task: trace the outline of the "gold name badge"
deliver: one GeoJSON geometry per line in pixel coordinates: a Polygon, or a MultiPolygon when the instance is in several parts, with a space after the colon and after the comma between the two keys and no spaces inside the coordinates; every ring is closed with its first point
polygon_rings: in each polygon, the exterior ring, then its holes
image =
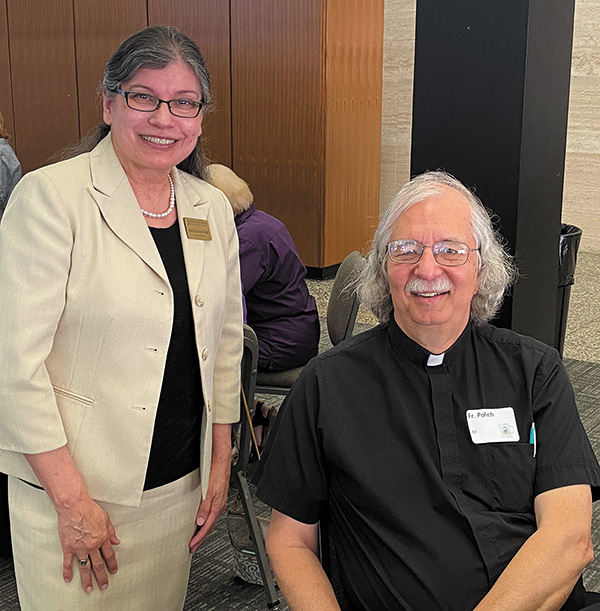
{"type": "Polygon", "coordinates": [[[211,241],[212,239],[208,220],[184,217],[184,223],[188,239],[211,241]]]}

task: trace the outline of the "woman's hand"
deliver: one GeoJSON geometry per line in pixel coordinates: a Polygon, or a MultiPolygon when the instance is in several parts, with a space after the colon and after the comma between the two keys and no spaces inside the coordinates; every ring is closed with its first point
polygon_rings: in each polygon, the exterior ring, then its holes
{"type": "Polygon", "coordinates": [[[57,510],[58,516],[58,531],[63,553],[63,577],[66,583],[71,582],[73,575],[73,561],[78,565],[83,589],[90,594],[93,590],[92,573],[102,591],[108,587],[108,579],[106,568],[112,574],[116,574],[118,567],[115,552],[112,546],[120,543],[113,526],[107,513],[89,497],[72,508],[57,510]]]}
{"type": "Polygon", "coordinates": [[[73,574],[73,556],[79,567],[83,590],[89,593],[93,590],[92,573],[101,589],[106,589],[108,585],[106,567],[111,574],[117,573],[117,563],[115,553],[112,546],[120,543],[107,513],[91,499],[79,474],[65,446],[54,450],[37,454],[26,454],[25,457],[50,498],[58,515],[58,532],[63,553],[63,577],[66,582],[71,582],[73,574]]]}
{"type": "Polygon", "coordinates": [[[191,553],[195,553],[202,542],[213,528],[217,519],[227,505],[227,495],[229,484],[231,465],[231,424],[213,424],[213,441],[212,458],[209,483],[207,493],[199,506],[196,519],[197,529],[189,544],[191,553]]]}

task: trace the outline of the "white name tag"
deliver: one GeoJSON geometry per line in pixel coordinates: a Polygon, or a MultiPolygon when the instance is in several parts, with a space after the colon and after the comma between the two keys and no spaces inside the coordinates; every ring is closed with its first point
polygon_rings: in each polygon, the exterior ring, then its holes
{"type": "Polygon", "coordinates": [[[495,408],[472,410],[466,411],[467,422],[473,443],[477,444],[499,442],[518,442],[520,438],[515,418],[513,407],[505,407],[503,408],[495,408]]]}

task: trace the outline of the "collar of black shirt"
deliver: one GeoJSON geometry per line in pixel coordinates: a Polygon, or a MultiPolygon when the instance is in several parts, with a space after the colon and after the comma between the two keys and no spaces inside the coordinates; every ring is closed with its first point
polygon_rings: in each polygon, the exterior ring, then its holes
{"type": "MultiPolygon", "coordinates": [[[[394,351],[398,354],[422,366],[426,366],[431,353],[407,336],[400,328],[397,324],[392,313],[388,326],[388,333],[389,339],[394,351]]],[[[447,365],[460,355],[472,334],[472,323],[469,322],[457,340],[445,353],[442,365],[447,365]]]]}

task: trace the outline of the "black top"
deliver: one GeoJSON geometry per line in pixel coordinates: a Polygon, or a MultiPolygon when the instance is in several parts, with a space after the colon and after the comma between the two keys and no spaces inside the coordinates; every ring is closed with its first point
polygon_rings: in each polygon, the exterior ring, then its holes
{"type": "Polygon", "coordinates": [[[200,466],[200,432],[204,405],[191,304],[179,228],[177,222],[168,229],[150,228],[164,265],[173,291],[174,301],[173,325],[155,424],[144,490],[155,488],[179,479],[200,466]]]}
{"type": "Polygon", "coordinates": [[[365,332],[310,361],[284,403],[254,481],[260,480],[257,496],[279,511],[303,523],[316,523],[327,511],[330,530],[336,547],[344,586],[357,608],[368,610],[473,610],[535,528],[534,497],[547,490],[571,484],[600,485],[600,469],[577,413],[572,388],[556,351],[536,341],[496,327],[469,325],[438,366],[427,366],[429,353],[406,336],[393,321],[365,332]],[[474,444],[467,426],[467,410],[512,407],[520,441],[474,444]],[[529,439],[533,421],[537,430],[536,457],[529,439]]]}

